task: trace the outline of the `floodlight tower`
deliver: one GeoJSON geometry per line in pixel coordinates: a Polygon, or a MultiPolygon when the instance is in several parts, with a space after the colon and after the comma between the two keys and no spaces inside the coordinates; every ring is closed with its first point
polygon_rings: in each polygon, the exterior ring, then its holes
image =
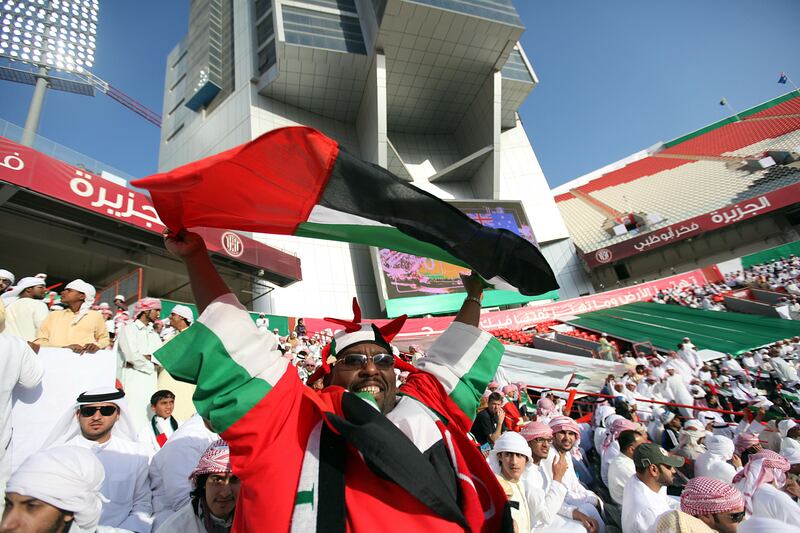
{"type": "MultiPolygon", "coordinates": [[[[46,90],[50,81],[49,68],[80,75],[93,65],[96,40],[99,0],[0,0],[0,55],[38,67],[35,73],[26,73],[35,77],[35,87],[25,124],[21,142],[25,146],[32,146],[40,119],[46,90]]],[[[28,84],[33,80],[28,79],[12,79],[28,84]]],[[[17,71],[24,78],[25,71],[17,71]]],[[[74,93],[82,91],[64,89],[74,93]]]]}

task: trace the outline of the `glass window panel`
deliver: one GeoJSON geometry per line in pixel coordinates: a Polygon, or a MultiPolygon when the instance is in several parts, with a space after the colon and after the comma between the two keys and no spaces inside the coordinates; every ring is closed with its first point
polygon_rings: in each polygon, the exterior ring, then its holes
{"type": "Polygon", "coordinates": [[[356,13],[357,11],[354,0],[298,0],[306,4],[310,4],[344,11],[356,13]]]}
{"type": "Polygon", "coordinates": [[[256,3],[256,20],[260,19],[266,12],[272,8],[272,0],[256,0],[255,5],[256,3]]]}
{"type": "Polygon", "coordinates": [[[268,16],[258,24],[257,29],[257,42],[259,45],[265,42],[274,35],[274,28],[272,16],[268,16]]]}
{"type": "Polygon", "coordinates": [[[417,3],[424,4],[474,16],[518,26],[523,26],[523,25],[511,0],[411,0],[417,3]]]}
{"type": "Polygon", "coordinates": [[[276,54],[275,43],[274,40],[258,53],[258,68],[259,74],[263,74],[276,63],[276,54]]]}
{"type": "Polygon", "coordinates": [[[350,17],[304,9],[286,5],[283,9],[283,23],[285,39],[287,43],[340,51],[365,54],[366,52],[360,25],[358,19],[350,17]]]}
{"type": "Polygon", "coordinates": [[[501,72],[503,78],[512,79],[532,83],[533,80],[518,49],[514,48],[511,53],[501,72]]]}

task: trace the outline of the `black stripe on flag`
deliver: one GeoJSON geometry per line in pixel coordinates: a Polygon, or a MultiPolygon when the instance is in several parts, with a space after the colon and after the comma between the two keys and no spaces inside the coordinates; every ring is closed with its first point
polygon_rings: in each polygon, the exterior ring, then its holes
{"type": "Polygon", "coordinates": [[[538,295],[558,288],[554,273],[537,247],[511,231],[482,226],[448,203],[407,183],[383,168],[360,160],[340,147],[336,163],[321,198],[318,203],[324,207],[391,225],[410,237],[436,245],[462,261],[486,279],[499,277],[515,287],[524,295],[538,295]]]}

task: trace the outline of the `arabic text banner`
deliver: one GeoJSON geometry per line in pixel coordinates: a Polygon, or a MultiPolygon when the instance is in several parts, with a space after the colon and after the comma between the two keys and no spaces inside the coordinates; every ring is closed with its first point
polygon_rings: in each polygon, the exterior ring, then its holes
{"type": "Polygon", "coordinates": [[[116,378],[116,353],[112,350],[102,350],[92,354],[78,355],[67,349],[42,347],[37,355],[44,368],[44,375],[41,383],[36,387],[29,389],[18,386],[13,390],[11,419],[13,434],[10,446],[12,469],[16,469],[30,454],[38,450],[56,423],[65,412],[71,408],[79,394],[87,390],[104,386],[114,386],[116,378]]]}
{"type": "Polygon", "coordinates": [[[640,253],[644,253],[657,248],[710,231],[718,229],[800,202],[800,183],[796,183],[757,197],[733,204],[717,210],[670,225],[582,255],[590,268],[594,268],[606,264],[640,253]]]}
{"type": "MultiPolygon", "coordinates": [[[[480,327],[485,330],[494,330],[502,328],[520,329],[531,327],[539,323],[556,319],[560,317],[574,315],[623,305],[634,302],[649,300],[661,290],[678,287],[686,287],[696,284],[702,285],[707,282],[702,270],[698,269],[689,272],[633,286],[573,299],[536,306],[530,306],[504,311],[488,312],[481,315],[480,327]]],[[[394,342],[403,349],[419,338],[442,333],[452,321],[454,317],[442,317],[409,319],[394,342]]],[[[339,329],[336,325],[317,318],[305,318],[304,322],[309,332],[324,331],[329,328],[333,332],[339,329]]],[[[389,321],[383,320],[370,321],[380,326],[389,321]]]]}

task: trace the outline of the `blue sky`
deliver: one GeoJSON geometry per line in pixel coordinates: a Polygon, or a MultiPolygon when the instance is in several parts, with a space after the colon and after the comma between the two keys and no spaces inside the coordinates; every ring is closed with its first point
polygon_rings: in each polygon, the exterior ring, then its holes
{"type": "MultiPolygon", "coordinates": [[[[661,141],[668,140],[722,118],[726,112],[717,102],[724,95],[735,109],[743,109],[774,97],[790,89],[776,83],[779,73],[784,70],[800,84],[800,34],[795,26],[800,12],[799,0],[675,0],[657,3],[634,0],[514,0],[527,29],[521,41],[541,81],[521,108],[522,121],[552,187],[661,141]]],[[[101,1],[95,74],[160,113],[166,55],[185,34],[188,21],[188,0],[101,1]]],[[[49,91],[39,133],[137,177],[156,172],[159,135],[157,128],[102,94],[90,98],[49,91]]],[[[0,118],[22,125],[33,88],[0,81],[0,118]]]]}
{"type": "Polygon", "coordinates": [[[800,86],[800,31],[796,30],[800,9],[798,0],[671,0],[663,3],[635,0],[514,0],[526,28],[521,41],[540,81],[521,109],[522,120],[551,188],[661,141],[667,141],[723,118],[729,112],[718,103],[724,95],[735,110],[746,109],[792,89],[776,83],[781,71],[786,71],[800,86]]]}

